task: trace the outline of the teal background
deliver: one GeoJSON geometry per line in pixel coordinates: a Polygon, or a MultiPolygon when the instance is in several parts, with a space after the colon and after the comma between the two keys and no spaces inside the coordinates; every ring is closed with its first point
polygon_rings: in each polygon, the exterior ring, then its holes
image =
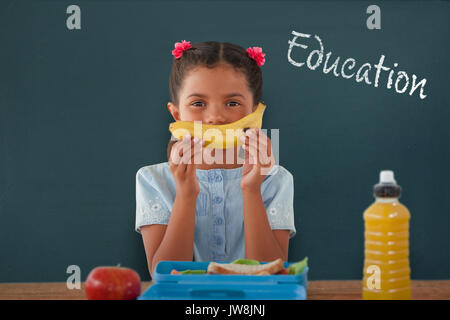
{"type": "MultiPolygon", "coordinates": [[[[450,115],[448,89],[450,21],[449,1],[392,2],[338,1],[260,1],[232,2],[208,1],[185,2],[173,1],[5,1],[0,3],[0,282],[66,281],[66,268],[71,264],[80,265],[83,281],[91,269],[100,265],[120,265],[134,268],[145,281],[149,279],[142,239],[135,231],[135,174],[140,167],[165,161],[171,117],[167,109],[169,98],[168,81],[174,43],[183,40],[194,42],[211,40],[233,42],[244,47],[261,46],[266,54],[266,63],[262,68],[264,80],[263,99],[267,106],[262,128],[280,128],[280,163],[293,174],[295,181],[295,220],[298,234],[290,241],[289,260],[294,262],[309,256],[310,279],[361,279],[363,263],[363,212],[373,201],[372,190],[381,169],[392,169],[404,191],[401,200],[411,211],[410,259],[413,279],[449,279],[450,171],[450,115]],[[332,57],[355,58],[358,66],[367,62],[375,64],[384,53],[386,67],[399,62],[398,69],[427,79],[425,100],[386,89],[386,72],[378,88],[304,67],[296,69],[286,58],[292,30],[319,36],[332,57]],[[81,6],[81,30],[67,30],[66,9],[71,3],[81,6]],[[366,9],[372,3],[381,7],[381,30],[367,30],[366,9]]],[[[309,50],[295,50],[296,59],[305,61],[311,49],[317,49],[317,43],[311,40],[309,50]]]]}

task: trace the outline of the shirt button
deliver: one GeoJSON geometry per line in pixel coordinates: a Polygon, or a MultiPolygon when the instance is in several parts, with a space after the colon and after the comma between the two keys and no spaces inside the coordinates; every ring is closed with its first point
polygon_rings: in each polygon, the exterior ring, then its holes
{"type": "Polygon", "coordinates": [[[219,217],[219,218],[216,219],[216,224],[218,225],[222,225],[223,223],[223,219],[219,217]]]}
{"type": "Polygon", "coordinates": [[[221,182],[222,181],[222,177],[219,175],[217,176],[216,177],[216,182],[221,182]]]}
{"type": "Polygon", "coordinates": [[[216,204],[220,204],[222,201],[222,197],[217,196],[217,197],[214,198],[214,201],[216,204]]]}
{"type": "Polygon", "coordinates": [[[216,237],[216,243],[219,247],[223,242],[223,239],[220,237],[216,237]]]}

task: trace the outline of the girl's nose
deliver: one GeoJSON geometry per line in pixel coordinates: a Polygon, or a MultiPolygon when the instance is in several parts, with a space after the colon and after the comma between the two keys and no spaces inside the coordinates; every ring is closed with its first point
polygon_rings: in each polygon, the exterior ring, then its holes
{"type": "Polygon", "coordinates": [[[212,108],[214,110],[210,110],[206,116],[205,119],[205,123],[208,124],[217,125],[226,124],[227,122],[225,117],[221,111],[221,110],[214,109],[212,108]]]}

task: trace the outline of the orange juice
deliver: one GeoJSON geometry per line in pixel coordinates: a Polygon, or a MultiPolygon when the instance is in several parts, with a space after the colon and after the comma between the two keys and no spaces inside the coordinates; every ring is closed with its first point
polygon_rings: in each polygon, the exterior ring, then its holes
{"type": "Polygon", "coordinates": [[[411,299],[409,253],[409,227],[410,213],[408,209],[398,201],[401,193],[401,188],[395,181],[393,172],[388,170],[380,172],[380,182],[374,186],[375,202],[364,211],[365,233],[365,254],[363,276],[363,299],[368,300],[376,299],[391,300],[400,300],[411,299]]]}

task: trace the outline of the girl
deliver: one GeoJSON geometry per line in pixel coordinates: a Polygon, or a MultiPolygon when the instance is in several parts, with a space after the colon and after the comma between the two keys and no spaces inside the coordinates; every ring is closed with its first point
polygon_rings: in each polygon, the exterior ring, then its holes
{"type": "MultiPolygon", "coordinates": [[[[240,258],[270,261],[280,258],[287,262],[289,239],[295,235],[293,204],[293,176],[289,171],[275,163],[271,150],[270,139],[259,130],[248,130],[243,138],[245,154],[243,163],[238,161],[238,150],[203,148],[204,142],[188,135],[178,141],[170,141],[168,151],[169,161],[140,168],[136,176],[136,231],[142,234],[150,275],[160,260],[208,261],[230,261],[240,258]],[[205,158],[207,152],[223,153],[227,164],[192,161],[196,157],[205,158]],[[271,169],[262,174],[261,168],[271,169]]],[[[244,49],[231,43],[205,42],[192,45],[187,41],[175,44],[173,65],[170,76],[170,99],[168,110],[176,121],[201,121],[206,124],[227,124],[238,120],[254,111],[262,96],[262,74],[260,69],[265,60],[260,47],[244,49]]]]}

